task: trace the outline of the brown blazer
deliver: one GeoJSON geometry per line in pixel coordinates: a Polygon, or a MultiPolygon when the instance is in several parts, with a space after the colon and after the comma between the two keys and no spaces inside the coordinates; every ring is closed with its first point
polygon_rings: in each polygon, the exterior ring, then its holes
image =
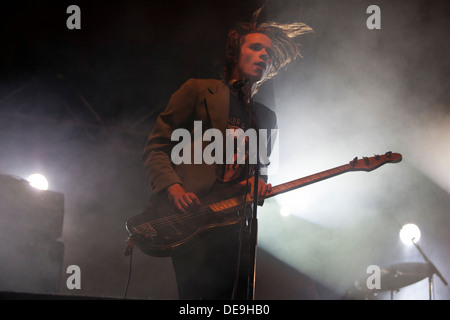
{"type": "MultiPolygon", "coordinates": [[[[228,87],[223,81],[214,79],[189,79],[172,95],[166,108],[158,117],[155,125],[147,140],[143,156],[144,167],[148,175],[153,195],[157,194],[172,184],[179,183],[189,192],[193,192],[201,196],[208,192],[216,179],[216,164],[173,164],[171,160],[171,151],[173,146],[179,142],[171,140],[172,132],[179,127],[189,130],[193,138],[194,121],[202,121],[202,132],[210,128],[218,128],[224,137],[227,126],[230,100],[230,91],[228,87]]],[[[254,103],[254,115],[257,128],[276,129],[276,116],[274,112],[260,103],[254,103]]],[[[203,148],[211,142],[203,142],[203,148]]],[[[270,156],[270,141],[268,151],[270,156]]]]}

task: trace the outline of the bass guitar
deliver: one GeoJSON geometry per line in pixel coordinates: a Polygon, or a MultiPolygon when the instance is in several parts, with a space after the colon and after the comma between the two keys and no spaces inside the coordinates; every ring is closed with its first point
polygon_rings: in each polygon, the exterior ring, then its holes
{"type": "MultiPolygon", "coordinates": [[[[168,201],[150,206],[142,212],[130,218],[126,223],[126,228],[129,234],[128,243],[129,248],[135,245],[143,252],[151,256],[162,257],[167,257],[187,247],[191,244],[205,239],[213,230],[226,232],[228,227],[232,227],[241,222],[242,215],[238,213],[245,206],[250,206],[252,202],[250,195],[243,192],[242,188],[229,188],[200,199],[202,206],[182,213],[175,209],[168,201]]],[[[308,185],[348,172],[357,171],[371,171],[387,163],[399,163],[402,159],[402,154],[388,152],[383,155],[376,155],[372,157],[355,158],[347,164],[272,187],[272,191],[262,199],[258,199],[260,204],[266,199],[308,185]]]]}

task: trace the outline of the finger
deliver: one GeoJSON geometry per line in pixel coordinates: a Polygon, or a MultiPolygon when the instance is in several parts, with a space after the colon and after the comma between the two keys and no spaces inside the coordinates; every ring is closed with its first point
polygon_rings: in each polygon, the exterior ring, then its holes
{"type": "Polygon", "coordinates": [[[179,211],[184,212],[185,212],[185,210],[182,205],[180,200],[178,200],[174,202],[175,206],[179,211]]]}
{"type": "Polygon", "coordinates": [[[259,193],[258,193],[260,197],[266,196],[265,195],[267,191],[267,185],[263,183],[261,183],[259,189],[259,193]]]}
{"type": "Polygon", "coordinates": [[[190,193],[189,196],[190,194],[190,198],[194,205],[199,206],[201,205],[201,203],[199,199],[194,193],[190,193]]]}
{"type": "Polygon", "coordinates": [[[182,197],[179,197],[178,200],[179,207],[181,208],[184,213],[185,209],[189,208],[188,202],[182,197]]]}
{"type": "Polygon", "coordinates": [[[183,199],[184,203],[186,203],[187,206],[190,207],[194,204],[193,200],[191,198],[191,194],[186,193],[186,194],[183,195],[183,199]]]}
{"type": "Polygon", "coordinates": [[[250,184],[250,188],[249,195],[252,200],[254,196],[254,185],[252,184],[250,184]]]}
{"type": "Polygon", "coordinates": [[[190,205],[189,201],[181,200],[181,203],[184,209],[188,209],[191,205],[190,205]]]}

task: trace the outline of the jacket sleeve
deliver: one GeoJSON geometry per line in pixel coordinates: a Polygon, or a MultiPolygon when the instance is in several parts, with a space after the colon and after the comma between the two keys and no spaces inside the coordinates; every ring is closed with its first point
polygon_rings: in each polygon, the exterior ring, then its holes
{"type": "Polygon", "coordinates": [[[171,137],[173,131],[178,128],[186,128],[192,121],[194,115],[197,97],[197,89],[195,79],[190,79],[183,84],[171,97],[164,111],[159,115],[146,143],[143,155],[144,168],[147,174],[153,194],[156,194],[171,185],[177,183],[182,184],[182,181],[175,171],[171,159],[171,151],[173,144],[171,137]]]}

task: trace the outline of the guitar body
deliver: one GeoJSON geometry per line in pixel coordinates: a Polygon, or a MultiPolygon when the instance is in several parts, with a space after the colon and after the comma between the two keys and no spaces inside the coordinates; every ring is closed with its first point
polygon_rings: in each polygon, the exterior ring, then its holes
{"type": "Polygon", "coordinates": [[[217,193],[201,200],[202,206],[193,209],[184,213],[178,211],[170,204],[168,200],[152,198],[152,206],[147,207],[144,211],[135,216],[131,217],[126,223],[126,228],[135,245],[143,252],[151,256],[162,257],[168,257],[180,251],[189,246],[193,246],[206,240],[211,234],[219,232],[226,232],[230,229],[236,227],[242,220],[238,210],[242,209],[243,197],[235,196],[239,201],[226,208],[221,207],[219,208],[211,204],[220,203],[217,193]]]}

